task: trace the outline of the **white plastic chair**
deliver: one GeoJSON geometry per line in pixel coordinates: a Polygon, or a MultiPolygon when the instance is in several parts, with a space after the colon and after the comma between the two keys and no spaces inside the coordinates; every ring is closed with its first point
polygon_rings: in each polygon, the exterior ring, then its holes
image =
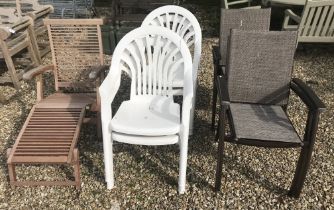
{"type": "MultiPolygon", "coordinates": [[[[193,103],[194,105],[191,111],[190,126],[190,134],[194,133],[193,132],[193,126],[194,114],[195,102],[197,83],[197,78],[198,68],[200,60],[201,54],[201,49],[202,35],[200,26],[195,16],[189,11],[183,7],[171,5],[167,5],[158,8],[149,13],[146,17],[142,23],[142,26],[150,25],[159,26],[165,27],[170,29],[180,35],[187,44],[189,48],[193,48],[193,82],[194,92],[193,103]]],[[[183,79],[183,72],[181,68],[177,73],[176,80],[173,84],[175,94],[182,95],[183,79]]]]}
{"type": "Polygon", "coordinates": [[[190,52],[185,42],[175,33],[165,28],[150,26],[146,26],[135,29],[124,36],[115,49],[109,73],[99,89],[101,97],[101,107],[103,138],[104,157],[105,165],[105,176],[107,184],[107,188],[110,189],[114,187],[113,163],[113,141],[124,142],[122,143],[145,145],[165,145],[178,143],[180,147],[179,192],[181,194],[185,192],[187,157],[190,113],[192,105],[193,90],[192,75],[192,64],[190,52]],[[111,105],[120,86],[122,71],[126,72],[131,78],[131,89],[130,100],[123,102],[113,118],[111,105]],[[175,71],[181,67],[184,71],[184,80],[182,110],[179,105],[173,101],[173,91],[172,84],[175,79],[175,71]]]}

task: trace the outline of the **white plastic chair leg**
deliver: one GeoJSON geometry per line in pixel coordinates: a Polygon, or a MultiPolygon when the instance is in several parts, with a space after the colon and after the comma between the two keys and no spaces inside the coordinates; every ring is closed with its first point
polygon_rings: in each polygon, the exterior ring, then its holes
{"type": "Polygon", "coordinates": [[[194,118],[195,113],[196,97],[197,85],[197,81],[195,81],[194,84],[194,92],[193,92],[194,94],[192,100],[192,107],[190,111],[189,129],[189,135],[193,135],[194,118]]]}
{"type": "Polygon", "coordinates": [[[193,100],[193,105],[190,111],[190,115],[189,126],[189,135],[193,135],[194,118],[195,110],[195,106],[196,100],[195,93],[192,100],[193,100]]]}
{"type": "Polygon", "coordinates": [[[183,194],[185,193],[186,179],[187,160],[187,159],[188,141],[184,141],[186,140],[180,142],[180,151],[179,174],[178,188],[179,194],[183,194]]]}
{"type": "MultiPolygon", "coordinates": [[[[104,154],[105,172],[105,179],[107,183],[107,189],[112,189],[114,186],[114,180],[113,161],[113,141],[111,138],[111,132],[109,131],[107,132],[103,132],[103,144],[104,154]]],[[[107,127],[106,129],[108,129],[107,127]]]]}

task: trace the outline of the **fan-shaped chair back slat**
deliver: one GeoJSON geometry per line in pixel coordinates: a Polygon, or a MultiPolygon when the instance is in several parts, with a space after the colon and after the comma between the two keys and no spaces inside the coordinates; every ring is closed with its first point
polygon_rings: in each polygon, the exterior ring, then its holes
{"type": "Polygon", "coordinates": [[[159,35],[146,35],[139,38],[138,37],[126,45],[121,53],[120,63],[122,67],[120,68],[131,74],[132,79],[131,88],[131,96],[138,95],[155,95],[172,96],[172,85],[175,72],[178,68],[184,68],[183,58],[177,44],[159,35]]]}

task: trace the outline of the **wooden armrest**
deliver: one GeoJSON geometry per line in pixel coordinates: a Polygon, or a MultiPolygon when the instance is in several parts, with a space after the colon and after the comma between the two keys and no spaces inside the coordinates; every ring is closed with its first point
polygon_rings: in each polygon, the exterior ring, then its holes
{"type": "Polygon", "coordinates": [[[42,17],[46,16],[51,13],[53,13],[54,9],[52,5],[40,5],[38,10],[30,12],[29,11],[26,15],[30,16],[33,20],[35,20],[42,17]]]}
{"type": "MultiPolygon", "coordinates": [[[[18,18],[15,17],[15,18],[8,19],[11,24],[0,26],[0,39],[5,40],[11,36],[11,35],[16,33],[16,32],[24,30],[28,27],[34,23],[30,17],[26,17],[18,18]]],[[[1,10],[4,11],[13,11],[9,9],[7,10],[1,10]]]]}
{"type": "Polygon", "coordinates": [[[89,78],[91,79],[95,79],[99,76],[101,72],[108,69],[110,67],[107,65],[102,65],[98,66],[92,67],[91,73],[89,74],[89,78]]]}
{"type": "Polygon", "coordinates": [[[54,65],[47,65],[45,66],[40,66],[31,70],[30,70],[27,72],[23,74],[23,79],[25,80],[29,80],[40,74],[45,73],[43,72],[49,71],[54,69],[54,65]]]}
{"type": "Polygon", "coordinates": [[[10,31],[11,29],[12,28],[8,27],[1,26],[0,29],[0,38],[1,40],[5,40],[9,37],[11,36],[12,32],[10,31]]]}
{"type": "Polygon", "coordinates": [[[285,16],[287,17],[288,16],[292,19],[298,23],[300,23],[301,19],[301,17],[295,14],[292,10],[288,9],[286,10],[285,11],[285,16]]]}

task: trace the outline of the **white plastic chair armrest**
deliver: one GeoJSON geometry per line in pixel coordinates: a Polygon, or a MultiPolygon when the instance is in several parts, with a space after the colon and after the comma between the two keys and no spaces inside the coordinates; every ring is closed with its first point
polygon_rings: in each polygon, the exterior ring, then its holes
{"type": "MultiPolygon", "coordinates": [[[[184,80],[183,96],[182,109],[182,121],[181,123],[183,124],[184,128],[189,128],[190,115],[190,111],[193,106],[192,102],[193,102],[192,98],[194,93],[193,92],[194,90],[192,81],[186,80],[184,80]]],[[[192,74],[192,71],[190,70],[186,71],[185,72],[184,78],[189,78],[189,75],[185,75],[188,74],[192,74]]]]}
{"type": "Polygon", "coordinates": [[[101,117],[102,123],[108,123],[111,121],[112,117],[112,110],[111,105],[118,91],[120,84],[120,80],[121,78],[119,72],[110,70],[109,73],[99,88],[99,92],[101,100],[101,117]]]}

